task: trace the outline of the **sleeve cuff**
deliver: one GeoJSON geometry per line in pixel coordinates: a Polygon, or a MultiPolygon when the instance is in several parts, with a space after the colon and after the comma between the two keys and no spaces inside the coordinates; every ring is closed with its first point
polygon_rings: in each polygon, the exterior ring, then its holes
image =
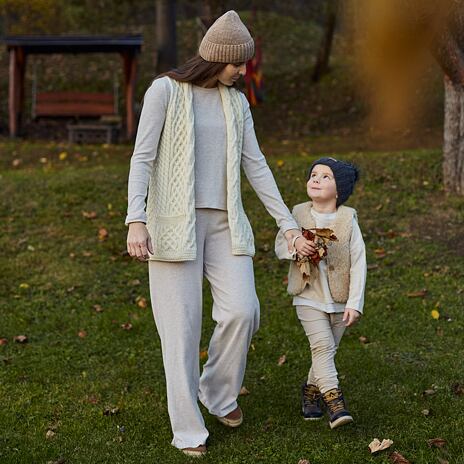
{"type": "Polygon", "coordinates": [[[136,215],[127,215],[126,217],[125,224],[127,227],[130,223],[137,222],[142,222],[146,224],[147,222],[147,217],[146,213],[142,213],[144,214],[136,215]]]}

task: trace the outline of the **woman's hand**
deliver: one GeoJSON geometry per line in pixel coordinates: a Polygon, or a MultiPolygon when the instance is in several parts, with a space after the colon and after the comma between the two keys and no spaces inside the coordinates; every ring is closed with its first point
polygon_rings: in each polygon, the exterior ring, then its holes
{"type": "Polygon", "coordinates": [[[307,240],[303,237],[300,230],[296,229],[290,229],[285,232],[283,236],[287,239],[289,253],[292,253],[296,250],[302,256],[309,256],[316,253],[314,242],[307,240]]]}
{"type": "Polygon", "coordinates": [[[130,256],[136,258],[141,261],[146,261],[149,257],[148,252],[153,253],[153,249],[150,236],[148,232],[147,228],[145,224],[140,222],[129,223],[129,227],[127,239],[127,250],[130,256]]]}
{"type": "Polygon", "coordinates": [[[361,316],[361,313],[354,309],[349,308],[345,308],[343,319],[343,322],[345,322],[346,327],[350,327],[358,322],[361,316]]]}

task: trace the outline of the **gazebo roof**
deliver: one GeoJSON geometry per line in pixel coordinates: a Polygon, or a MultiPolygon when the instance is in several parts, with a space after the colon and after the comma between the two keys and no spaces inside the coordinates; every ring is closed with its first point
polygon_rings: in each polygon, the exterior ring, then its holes
{"type": "Polygon", "coordinates": [[[137,53],[140,51],[143,41],[142,35],[138,34],[134,35],[114,36],[96,36],[80,35],[58,36],[45,35],[41,36],[26,35],[16,36],[6,36],[2,40],[6,45],[8,49],[19,47],[27,54],[77,53],[113,53],[126,52],[137,53]]]}

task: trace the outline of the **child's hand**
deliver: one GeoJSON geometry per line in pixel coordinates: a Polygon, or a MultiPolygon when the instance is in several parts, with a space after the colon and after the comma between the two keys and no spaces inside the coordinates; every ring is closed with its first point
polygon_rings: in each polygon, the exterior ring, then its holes
{"type": "Polygon", "coordinates": [[[295,247],[297,251],[300,256],[308,256],[312,255],[317,252],[316,251],[315,244],[313,241],[307,240],[302,236],[301,236],[296,239],[295,243],[295,247]]]}
{"type": "Polygon", "coordinates": [[[344,321],[347,328],[357,323],[361,316],[361,313],[354,309],[349,308],[345,308],[343,319],[343,323],[344,321]]]}

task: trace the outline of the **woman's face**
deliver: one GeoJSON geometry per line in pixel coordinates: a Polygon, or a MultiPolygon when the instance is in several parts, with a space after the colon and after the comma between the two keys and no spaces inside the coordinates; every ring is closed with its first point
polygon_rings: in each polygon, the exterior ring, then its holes
{"type": "Polygon", "coordinates": [[[314,166],[307,184],[307,190],[308,196],[314,200],[316,199],[322,201],[336,200],[337,196],[336,182],[331,168],[325,165],[319,164],[314,166]]]}
{"type": "Polygon", "coordinates": [[[240,63],[238,64],[227,64],[222,71],[218,74],[217,78],[222,84],[227,86],[231,86],[242,76],[246,75],[246,63],[240,63]]]}

